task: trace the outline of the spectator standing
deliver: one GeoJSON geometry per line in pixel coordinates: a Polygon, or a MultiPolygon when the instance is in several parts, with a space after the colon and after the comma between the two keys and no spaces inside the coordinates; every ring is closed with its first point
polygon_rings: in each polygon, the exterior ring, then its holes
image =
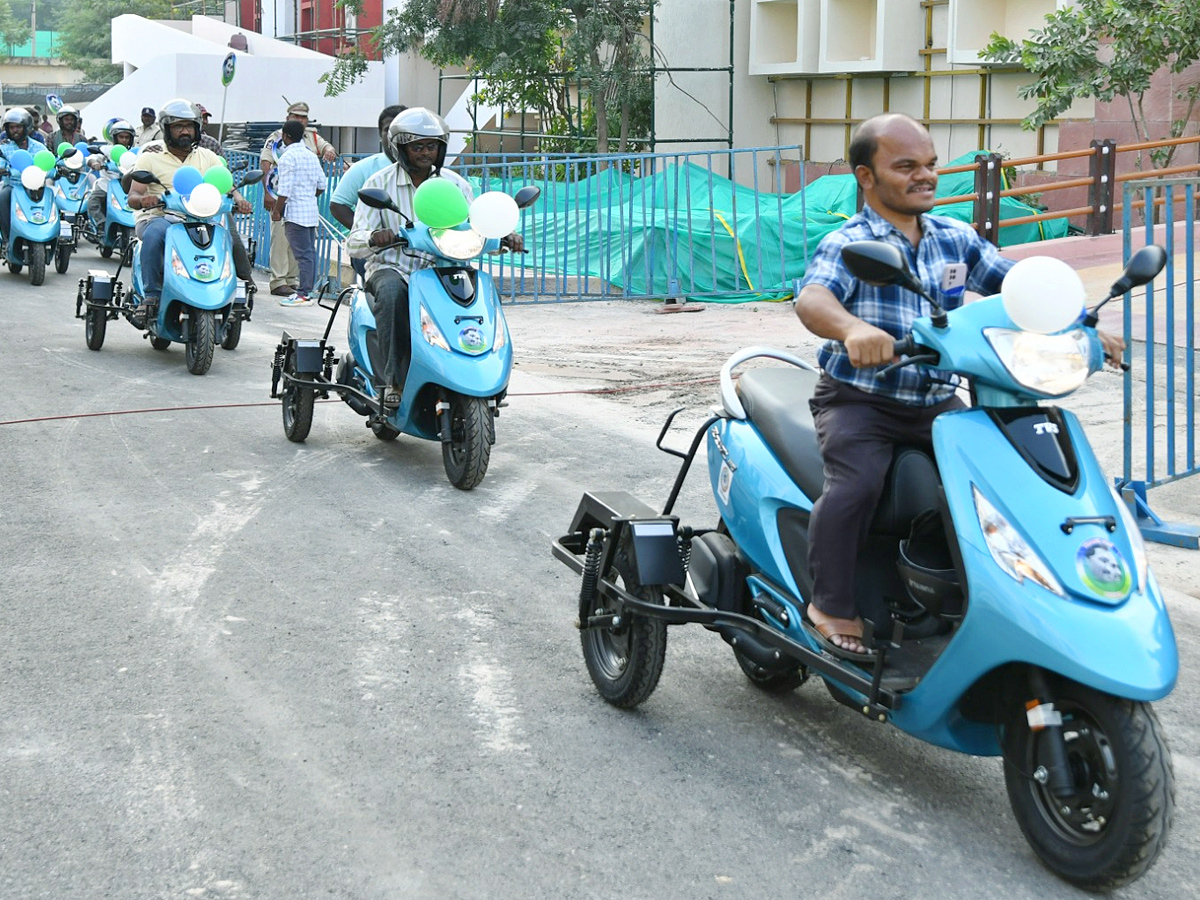
{"type": "MultiPolygon", "coordinates": [[[[270,245],[270,288],[273,295],[287,297],[298,290],[299,276],[297,261],[287,241],[286,232],[282,221],[276,221],[273,216],[272,221],[270,245]]],[[[260,154],[260,168],[264,173],[263,206],[268,212],[272,211],[277,193],[276,187],[278,174],[275,170],[276,161],[283,146],[282,128],[269,135],[260,154]]],[[[302,143],[317,156],[329,163],[337,159],[337,150],[320,136],[315,129],[308,126],[309,106],[304,101],[289,104],[287,111],[287,121],[298,121],[305,129],[302,143]]]]}
{"type": "Polygon", "coordinates": [[[218,155],[223,157],[223,152],[222,147],[218,140],[207,132],[212,114],[201,104],[196,104],[201,116],[203,122],[200,138],[200,146],[210,150],[218,155]]]}
{"type": "Polygon", "coordinates": [[[288,243],[298,265],[298,289],[280,300],[280,305],[288,307],[307,305],[312,302],[309,296],[314,286],[316,258],[315,247],[319,217],[317,199],[324,190],[327,180],[323,167],[317,157],[304,143],[305,127],[301,122],[293,120],[285,123],[282,129],[282,148],[275,160],[278,171],[277,192],[271,215],[272,222],[282,222],[288,243]]]}
{"type": "Polygon", "coordinates": [[[161,141],[163,137],[163,131],[157,120],[156,110],[152,107],[144,107],[141,112],[142,127],[138,129],[136,144],[140,147],[153,141],[161,141]]]}
{"type": "Polygon", "coordinates": [[[39,130],[48,136],[54,132],[55,128],[53,123],[51,123],[46,113],[40,112],[41,122],[39,126],[39,130]]]}

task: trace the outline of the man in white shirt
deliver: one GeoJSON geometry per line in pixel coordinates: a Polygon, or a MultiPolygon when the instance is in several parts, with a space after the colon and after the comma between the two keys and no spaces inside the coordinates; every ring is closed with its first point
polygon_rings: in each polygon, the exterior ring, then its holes
{"type": "Polygon", "coordinates": [[[151,142],[164,139],[164,132],[157,119],[157,114],[155,108],[147,106],[141,110],[141,119],[142,127],[137,130],[136,143],[139,148],[151,142]]]}
{"type": "Polygon", "coordinates": [[[309,295],[314,286],[316,258],[315,245],[319,215],[317,200],[328,180],[316,155],[304,143],[305,130],[303,122],[288,120],[282,128],[282,148],[277,160],[278,174],[277,193],[271,216],[273,222],[283,222],[286,238],[297,262],[299,283],[296,291],[280,300],[280,305],[288,307],[307,305],[312,302],[309,295]]]}

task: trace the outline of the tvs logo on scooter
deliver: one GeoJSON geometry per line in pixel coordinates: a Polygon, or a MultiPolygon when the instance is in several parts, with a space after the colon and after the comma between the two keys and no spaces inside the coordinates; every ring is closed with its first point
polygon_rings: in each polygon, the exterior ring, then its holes
{"type": "Polygon", "coordinates": [[[481,352],[487,348],[486,340],[482,331],[478,328],[472,326],[461,330],[458,337],[460,347],[467,352],[476,353],[481,352]]]}
{"type": "Polygon", "coordinates": [[[1077,569],[1085,585],[1101,597],[1112,599],[1120,599],[1128,594],[1132,585],[1132,579],[1130,571],[1117,548],[1110,542],[1102,538],[1094,538],[1082,543],[1076,555],[1077,569]]]}

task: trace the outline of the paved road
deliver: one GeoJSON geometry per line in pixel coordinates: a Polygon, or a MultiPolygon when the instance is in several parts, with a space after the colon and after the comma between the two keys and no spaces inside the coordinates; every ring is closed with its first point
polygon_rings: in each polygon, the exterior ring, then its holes
{"type": "MultiPolygon", "coordinates": [[[[85,249],[67,277],[51,275],[40,290],[0,273],[0,321],[5,379],[0,420],[166,407],[171,411],[0,425],[0,557],[4,560],[0,633],[0,898],[12,898],[578,898],[1070,898],[1083,896],[1039,867],[1010,815],[998,762],[939,751],[852,715],[812,682],[786,698],[766,697],[748,685],[723,643],[703,630],[673,630],[663,683],[637,712],[611,710],[591,690],[572,625],[574,581],[548,554],[549,540],[566,526],[582,487],[627,489],[652,501],[666,496],[674,466],[651,446],[657,429],[622,414],[613,400],[533,393],[563,385],[519,371],[486,482],[468,494],[447,485],[436,446],[407,439],[380,444],[341,403],[321,404],[307,445],[284,440],[278,406],[235,406],[266,400],[272,352],[282,327],[316,331],[323,313],[262,304],[236,352],[220,351],[207,377],[188,375],[179,346],[158,354],[125,323],[113,323],[102,353],[88,351],[72,306],[77,275],[101,261],[85,249]]],[[[1178,690],[1158,707],[1175,753],[1179,808],[1172,843],[1156,868],[1121,897],[1180,898],[1200,875],[1200,733],[1194,723],[1197,612],[1173,594],[1185,669],[1178,690]]],[[[712,512],[698,480],[681,500],[685,518],[710,522],[712,512]]],[[[513,309],[514,335],[543,313],[513,309]]]]}

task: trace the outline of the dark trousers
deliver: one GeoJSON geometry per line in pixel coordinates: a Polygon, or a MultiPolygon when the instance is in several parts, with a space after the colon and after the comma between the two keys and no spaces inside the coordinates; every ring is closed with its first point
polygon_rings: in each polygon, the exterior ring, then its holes
{"type": "Polygon", "coordinates": [[[13,187],[9,184],[5,184],[0,187],[0,232],[6,241],[9,236],[9,232],[11,213],[11,198],[13,187]]]}
{"type": "Polygon", "coordinates": [[[372,310],[375,316],[379,349],[383,358],[381,371],[376,373],[376,382],[386,385],[402,386],[408,370],[411,356],[409,294],[407,279],[393,268],[379,268],[367,281],[366,287],[372,299],[372,310]]]}
{"type": "Polygon", "coordinates": [[[317,228],[304,226],[285,220],[284,225],[287,239],[297,262],[299,275],[298,292],[306,296],[313,290],[316,267],[316,257],[315,244],[317,228]]]}
{"type": "Polygon", "coordinates": [[[866,537],[880,499],[895,445],[908,444],[931,449],[931,429],[936,416],[949,410],[963,408],[964,404],[955,396],[933,407],[914,407],[890,399],[869,394],[822,374],[810,403],[824,463],[824,489],[812,511],[809,535],[809,562],[814,581],[812,602],[825,614],[847,619],[857,617],[854,576],[859,551],[866,537]]]}
{"type": "Polygon", "coordinates": [[[243,281],[253,281],[253,270],[251,261],[248,255],[246,247],[238,230],[232,212],[226,218],[226,227],[231,237],[233,261],[236,277],[243,281]]]}

